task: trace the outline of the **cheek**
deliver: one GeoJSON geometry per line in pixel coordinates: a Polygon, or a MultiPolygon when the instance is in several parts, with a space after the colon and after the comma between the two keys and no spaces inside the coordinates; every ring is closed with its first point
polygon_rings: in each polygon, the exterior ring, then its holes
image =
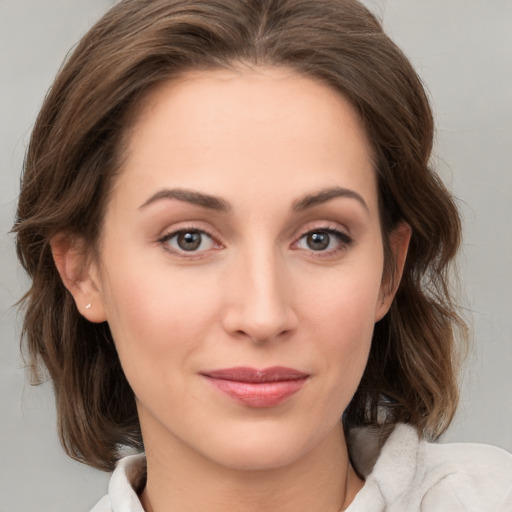
{"type": "Polygon", "coordinates": [[[215,286],[208,286],[198,277],[192,279],[189,274],[181,272],[172,273],[164,266],[146,264],[142,266],[135,266],[139,271],[133,272],[134,266],[129,264],[130,269],[118,265],[109,269],[109,285],[105,297],[108,321],[125,372],[129,374],[132,367],[136,366],[138,373],[144,374],[143,366],[147,366],[149,372],[167,371],[165,366],[182,363],[196,348],[212,324],[212,316],[216,306],[215,286]],[[165,359],[166,365],[159,365],[165,359]]]}
{"type": "Polygon", "coordinates": [[[316,329],[330,331],[329,338],[343,340],[356,343],[358,339],[365,338],[372,332],[375,321],[375,317],[380,298],[382,267],[374,262],[367,265],[362,260],[356,265],[348,265],[323,277],[312,274],[307,283],[302,288],[309,291],[303,294],[301,301],[304,308],[304,314],[309,316],[316,329]]]}
{"type": "Polygon", "coordinates": [[[349,300],[333,301],[324,307],[321,314],[325,318],[316,329],[322,338],[318,342],[322,344],[324,359],[335,379],[341,379],[344,385],[348,385],[355,380],[359,380],[365,367],[370,347],[374,326],[373,308],[368,308],[367,304],[358,303],[357,298],[352,295],[349,300]]]}
{"type": "Polygon", "coordinates": [[[326,366],[325,371],[329,376],[329,383],[332,393],[346,395],[345,399],[350,399],[358,385],[366,364],[371,344],[375,321],[376,308],[379,303],[380,287],[380,273],[378,265],[373,273],[370,266],[364,271],[359,271],[355,268],[348,272],[343,272],[318,286],[302,301],[308,305],[307,314],[310,332],[314,334],[317,352],[321,353],[321,358],[326,366]]]}

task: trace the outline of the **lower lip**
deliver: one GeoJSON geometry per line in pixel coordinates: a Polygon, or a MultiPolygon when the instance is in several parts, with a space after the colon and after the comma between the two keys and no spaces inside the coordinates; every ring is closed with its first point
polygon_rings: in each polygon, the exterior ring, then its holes
{"type": "Polygon", "coordinates": [[[279,405],[301,389],[307,378],[259,383],[255,383],[236,381],[207,377],[208,380],[218,389],[237,401],[248,407],[257,408],[267,408],[279,405]]]}

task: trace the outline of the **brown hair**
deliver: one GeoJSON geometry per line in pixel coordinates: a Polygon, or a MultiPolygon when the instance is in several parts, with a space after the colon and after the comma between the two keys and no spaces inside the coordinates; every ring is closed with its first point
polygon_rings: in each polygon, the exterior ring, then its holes
{"type": "Polygon", "coordinates": [[[413,231],[404,273],[390,313],[376,325],[368,364],[358,389],[344,415],[345,425],[384,425],[407,421],[434,439],[449,425],[457,403],[454,350],[455,331],[463,325],[452,302],[448,278],[449,266],[459,245],[460,221],[453,199],[428,165],[433,139],[433,123],[428,101],[420,80],[403,54],[383,32],[380,23],[365,7],[353,0],[127,0],[116,5],[84,36],[59,73],[45,101],[35,125],[27,153],[15,227],[19,257],[33,284],[24,299],[26,310],[23,333],[35,382],[40,380],[45,366],[54,384],[62,444],[69,455],[98,468],[111,470],[119,456],[119,446],[143,447],[133,394],[120,366],[107,323],[91,324],[79,314],[72,297],[63,285],[52,258],[49,242],[56,233],[68,232],[95,248],[112,181],[122,162],[123,138],[136,105],[151,88],[188,70],[229,67],[237,64],[287,66],[330,85],[348,99],[360,114],[374,150],[386,257],[385,275],[392,275],[393,265],[388,246],[389,235],[399,221],[406,221],[413,231]]]}

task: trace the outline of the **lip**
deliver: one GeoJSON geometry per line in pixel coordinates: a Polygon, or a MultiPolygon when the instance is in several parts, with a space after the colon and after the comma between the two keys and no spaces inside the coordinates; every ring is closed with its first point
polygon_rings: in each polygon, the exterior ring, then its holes
{"type": "Polygon", "coordinates": [[[256,369],[248,367],[236,367],[209,371],[201,374],[216,388],[241,404],[253,408],[267,408],[277,406],[299,391],[310,375],[291,368],[276,366],[263,369],[256,369]]]}

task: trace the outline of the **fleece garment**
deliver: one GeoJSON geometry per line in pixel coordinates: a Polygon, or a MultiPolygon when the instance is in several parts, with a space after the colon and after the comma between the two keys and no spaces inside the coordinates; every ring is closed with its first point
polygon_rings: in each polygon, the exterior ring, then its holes
{"type": "MultiPolygon", "coordinates": [[[[492,446],[465,443],[445,444],[429,443],[419,437],[415,428],[399,423],[385,441],[378,433],[366,428],[354,429],[348,436],[349,449],[353,466],[365,480],[365,484],[348,507],[346,512],[512,512],[512,454],[492,446]]],[[[121,460],[112,475],[107,493],[90,512],[144,512],[136,492],[143,487],[146,473],[145,456],[141,454],[126,457],[121,460]]]]}

